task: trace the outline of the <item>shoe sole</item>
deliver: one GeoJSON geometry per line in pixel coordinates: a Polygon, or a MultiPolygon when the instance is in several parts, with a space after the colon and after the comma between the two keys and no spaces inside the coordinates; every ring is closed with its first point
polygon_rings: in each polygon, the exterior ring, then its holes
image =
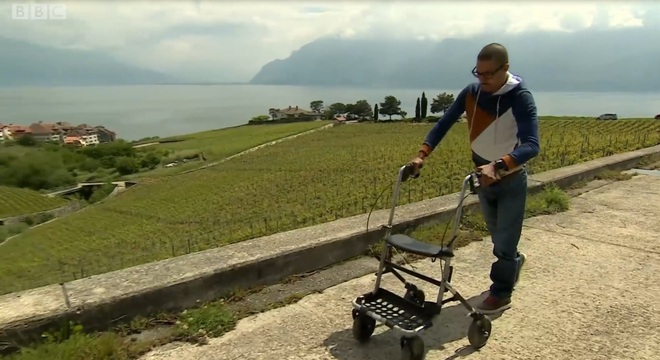
{"type": "Polygon", "coordinates": [[[485,310],[487,309],[481,309],[477,308],[477,310],[483,314],[488,315],[499,313],[507,310],[511,308],[511,304],[506,304],[508,305],[504,305],[496,309],[491,309],[485,310]]]}

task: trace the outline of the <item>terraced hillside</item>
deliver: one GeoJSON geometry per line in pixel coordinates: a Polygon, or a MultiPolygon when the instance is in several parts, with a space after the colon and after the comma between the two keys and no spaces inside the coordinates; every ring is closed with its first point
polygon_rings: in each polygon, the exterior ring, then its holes
{"type": "MultiPolygon", "coordinates": [[[[3,293],[107,271],[245,240],[256,237],[366,212],[380,193],[387,190],[376,208],[387,207],[387,195],[398,168],[415,154],[431,124],[365,124],[337,127],[287,141],[198,172],[170,177],[148,185],[139,185],[105,203],[21,234],[20,240],[6,244],[0,255],[0,292],[3,293]]],[[[540,172],[616,153],[660,144],[660,122],[653,120],[625,120],[606,122],[583,120],[542,120],[541,125],[541,155],[530,164],[530,172],[540,172]]],[[[413,202],[457,191],[462,177],[471,168],[466,124],[458,123],[429,160],[422,177],[403,188],[401,203],[413,202]]]]}
{"type": "Polygon", "coordinates": [[[160,168],[148,172],[131,175],[127,178],[157,177],[176,174],[218,161],[246,150],[271,142],[319,128],[332,123],[332,121],[319,121],[303,122],[273,125],[254,125],[212,130],[154,140],[162,143],[155,143],[148,141],[135,145],[142,151],[167,151],[166,162],[173,161],[202,154],[208,162],[203,164],[195,161],[171,168],[160,168]]]}
{"type": "Polygon", "coordinates": [[[31,190],[4,186],[0,186],[0,218],[31,214],[60,207],[66,204],[66,200],[58,197],[47,197],[38,192],[31,190]]]}

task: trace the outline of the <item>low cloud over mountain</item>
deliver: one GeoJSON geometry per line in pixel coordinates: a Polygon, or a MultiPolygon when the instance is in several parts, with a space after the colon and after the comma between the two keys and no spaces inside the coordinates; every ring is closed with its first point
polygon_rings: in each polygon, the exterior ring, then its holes
{"type": "Polygon", "coordinates": [[[540,90],[555,91],[659,91],[660,75],[655,69],[656,59],[660,59],[660,47],[657,40],[657,29],[646,27],[615,29],[589,29],[571,33],[539,31],[499,35],[481,35],[460,39],[447,39],[437,42],[429,40],[412,41],[375,39],[356,40],[336,38],[319,39],[304,46],[283,60],[275,60],[263,66],[249,83],[256,84],[386,87],[403,88],[459,88],[474,80],[470,72],[475,64],[476,55],[485,44],[498,41],[508,47],[510,55],[511,71],[523,76],[530,87],[540,90]]]}

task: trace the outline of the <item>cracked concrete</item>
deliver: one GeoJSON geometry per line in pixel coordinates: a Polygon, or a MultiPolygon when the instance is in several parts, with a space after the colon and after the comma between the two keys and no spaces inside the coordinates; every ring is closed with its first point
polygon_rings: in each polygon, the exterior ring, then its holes
{"type": "MultiPolygon", "coordinates": [[[[660,328],[660,283],[656,280],[660,265],[660,206],[660,176],[639,175],[630,180],[615,182],[573,198],[571,209],[564,213],[527,219],[520,247],[529,257],[513,300],[513,308],[494,318],[492,335],[487,345],[477,353],[470,350],[466,336],[470,321],[460,303],[449,303],[432,328],[422,335],[427,349],[426,359],[580,359],[657,359],[660,349],[657,335],[660,328]]],[[[327,289],[323,293],[310,295],[295,304],[246,318],[239,322],[236,329],[219,338],[211,339],[208,345],[170,344],[147,353],[142,360],[169,360],[308,359],[339,360],[398,359],[400,355],[398,338],[384,326],[379,326],[368,344],[360,345],[351,336],[351,300],[372,288],[375,276],[367,275],[327,289]]],[[[490,241],[473,243],[456,251],[453,285],[473,304],[484,297],[483,291],[489,286],[488,273],[492,259],[490,241]]],[[[439,274],[439,263],[423,260],[414,264],[419,271],[439,274]]],[[[386,275],[382,285],[403,294],[403,287],[392,275],[386,275]]],[[[428,298],[438,293],[432,288],[416,280],[424,289],[428,298]]]]}

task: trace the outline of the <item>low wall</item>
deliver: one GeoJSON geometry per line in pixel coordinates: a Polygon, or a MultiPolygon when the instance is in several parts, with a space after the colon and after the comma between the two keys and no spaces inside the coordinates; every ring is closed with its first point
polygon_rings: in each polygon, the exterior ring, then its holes
{"type": "MultiPolygon", "coordinates": [[[[38,338],[43,332],[60,321],[77,321],[87,329],[103,329],[120,319],[128,319],[137,315],[147,315],[162,311],[179,311],[229,294],[235,289],[276,283],[293,274],[308,272],[361,255],[385,234],[380,225],[387,223],[388,209],[373,212],[370,219],[370,230],[366,231],[367,214],[355,216],[309,227],[289,231],[225,246],[77,280],[63,284],[56,284],[0,296],[0,343],[5,338],[19,344],[38,338]]],[[[537,192],[549,183],[564,187],[589,179],[603,170],[625,170],[633,167],[643,159],[660,157],[660,145],[641,150],[620,154],[530,176],[529,192],[537,192]]],[[[417,226],[445,221],[453,217],[459,194],[452,194],[398,207],[393,230],[398,231],[417,226]]],[[[464,203],[466,207],[476,209],[479,203],[475,196],[469,196],[464,203]]]]}

